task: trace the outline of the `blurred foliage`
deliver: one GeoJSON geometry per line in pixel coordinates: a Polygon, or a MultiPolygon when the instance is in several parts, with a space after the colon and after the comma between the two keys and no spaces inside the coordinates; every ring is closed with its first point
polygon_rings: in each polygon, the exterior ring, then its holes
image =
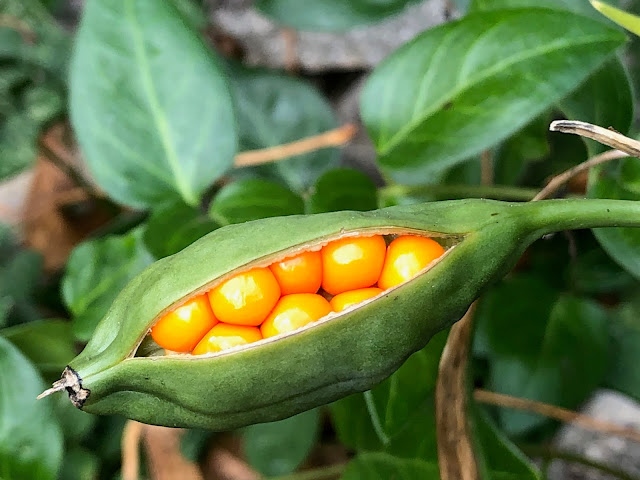
{"type": "MultiPolygon", "coordinates": [[[[75,247],[62,273],[44,274],[41,254],[22,247],[11,226],[0,225],[0,479],[119,479],[122,418],[84,415],[61,396],[35,402],[35,397],[80,350],[123,286],[152,261],[172,255],[218,227],[266,217],[343,210],[370,210],[382,205],[477,196],[523,201],[552,176],[604,150],[594,142],[548,133],[548,123],[557,117],[585,120],[637,137],[633,100],[638,81],[638,51],[619,28],[582,0],[460,0],[461,18],[430,29],[396,50],[368,75],[360,100],[360,117],[375,147],[375,164],[385,185],[366,172],[343,165],[338,148],[323,148],[277,162],[240,168],[233,165],[236,152],[274,147],[338,127],[334,111],[337,76],[274,71],[244,65],[240,58],[225,58],[207,43],[208,18],[200,0],[118,2],[103,0],[88,1],[78,28],[62,29],[53,17],[65,1],[0,0],[0,180],[34,164],[38,137],[53,120],[69,118],[94,181],[128,221],[111,223],[75,247]],[[482,185],[482,152],[493,166],[493,185],[482,185]],[[57,312],[44,297],[53,289],[67,311],[57,312]]],[[[514,271],[480,298],[473,348],[474,385],[500,392],[575,409],[599,387],[612,388],[640,400],[640,298],[640,232],[632,229],[600,229],[553,235],[531,245],[514,271]]],[[[351,460],[342,474],[343,479],[438,478],[433,388],[448,332],[442,332],[376,388],[279,422],[257,425],[235,432],[248,465],[269,478],[303,469],[323,445],[336,447],[351,460]]],[[[513,442],[549,442],[558,426],[544,417],[471,403],[468,413],[484,478],[534,480],[540,474],[513,442]]],[[[258,0],[256,9],[279,23],[303,30],[347,31],[380,22],[409,8],[416,0],[318,0],[314,2],[258,0]]],[[[626,159],[592,169],[586,182],[560,190],[557,194],[640,200],[640,162],[626,159]]],[[[182,452],[193,461],[204,461],[208,448],[224,436],[192,429],[182,437],[182,452]]]]}

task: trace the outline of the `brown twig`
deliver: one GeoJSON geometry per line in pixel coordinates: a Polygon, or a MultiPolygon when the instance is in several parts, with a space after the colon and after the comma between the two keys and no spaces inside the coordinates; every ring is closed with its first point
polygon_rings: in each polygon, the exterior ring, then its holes
{"type": "Polygon", "coordinates": [[[139,449],[142,433],[143,424],[132,420],[127,420],[123,432],[121,441],[122,459],[121,471],[123,480],[138,480],[139,468],[139,449]]]}
{"type": "Polygon", "coordinates": [[[488,391],[480,389],[476,389],[474,393],[474,397],[477,402],[536,413],[551,418],[567,423],[572,423],[585,429],[597,431],[626,438],[640,443],[640,431],[632,428],[623,427],[563,408],[541,402],[488,391]]]}
{"type": "Polygon", "coordinates": [[[346,124],[341,127],[313,136],[292,142],[262,149],[250,151],[242,152],[236,155],[234,162],[235,167],[242,167],[262,164],[271,162],[325,148],[341,146],[351,140],[357,132],[357,126],[353,124],[346,124]]]}
{"type": "Polygon", "coordinates": [[[548,183],[532,200],[533,201],[543,200],[549,197],[558,190],[561,186],[580,173],[597,165],[629,156],[627,153],[619,150],[609,150],[593,157],[553,177],[548,183]]]}
{"type": "Polygon", "coordinates": [[[481,185],[489,186],[493,184],[494,178],[494,168],[492,155],[490,150],[486,150],[481,153],[481,185]]]}
{"type": "Polygon", "coordinates": [[[180,438],[184,430],[151,425],[144,425],[143,430],[143,437],[144,441],[149,474],[151,480],[203,480],[203,477],[198,466],[185,458],[180,451],[180,438]]]}
{"type": "Polygon", "coordinates": [[[631,156],[640,157],[640,142],[610,129],[606,129],[602,127],[585,122],[566,120],[560,120],[551,122],[550,131],[555,131],[574,134],[592,139],[615,149],[625,152],[631,156]]]}
{"type": "Polygon", "coordinates": [[[475,456],[471,431],[467,418],[467,397],[468,389],[467,370],[472,327],[472,321],[476,304],[474,303],[461,320],[452,326],[440,362],[435,394],[436,426],[438,459],[441,480],[480,480],[478,466],[475,456]]]}
{"type": "Polygon", "coordinates": [[[286,71],[292,73],[297,71],[299,67],[298,54],[298,38],[297,31],[294,29],[284,27],[281,32],[281,35],[284,41],[284,50],[285,54],[284,63],[284,67],[286,71]]]}

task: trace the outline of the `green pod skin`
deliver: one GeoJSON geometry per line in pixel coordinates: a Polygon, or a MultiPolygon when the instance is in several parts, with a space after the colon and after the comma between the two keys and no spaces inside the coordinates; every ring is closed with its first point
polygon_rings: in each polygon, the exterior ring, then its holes
{"type": "Polygon", "coordinates": [[[83,352],[72,361],[53,390],[67,389],[73,402],[87,412],[98,414],[118,414],[146,423],[177,427],[194,427],[222,431],[256,423],[278,420],[358,392],[368,390],[394,372],[411,354],[425,346],[434,334],[457,321],[485,287],[507,273],[531,241],[554,230],[606,226],[640,226],[640,203],[610,200],[562,200],[520,204],[483,200],[460,200],[388,208],[370,212],[342,212],[266,219],[220,228],[175,255],[156,262],[140,274],[120,293],[83,352]],[[426,235],[454,237],[459,241],[427,271],[355,309],[334,315],[289,334],[211,356],[179,356],[133,357],[158,315],[238,271],[257,265],[265,265],[294,251],[305,250],[350,233],[392,233],[412,232],[426,235]]]}

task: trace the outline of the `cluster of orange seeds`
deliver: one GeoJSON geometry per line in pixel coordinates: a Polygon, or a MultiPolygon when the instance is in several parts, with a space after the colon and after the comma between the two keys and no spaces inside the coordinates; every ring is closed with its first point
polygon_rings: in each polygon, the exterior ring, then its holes
{"type": "Polygon", "coordinates": [[[191,299],[161,317],[151,329],[151,336],[157,344],[169,351],[200,355],[224,350],[295,330],[334,312],[338,312],[371,298],[413,277],[444,252],[444,248],[434,240],[426,237],[408,235],[395,237],[388,245],[382,235],[348,237],[330,242],[319,251],[308,251],[272,264],[268,267],[258,267],[238,274],[216,286],[207,292],[191,299]]]}

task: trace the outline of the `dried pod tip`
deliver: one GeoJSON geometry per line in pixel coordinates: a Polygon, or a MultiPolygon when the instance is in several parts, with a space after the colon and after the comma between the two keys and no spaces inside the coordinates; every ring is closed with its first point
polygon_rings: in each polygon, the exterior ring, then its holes
{"type": "Polygon", "coordinates": [[[69,395],[70,400],[76,407],[81,408],[88,397],[90,393],[90,390],[82,388],[82,380],[75,370],[68,366],[67,366],[61,375],[61,379],[53,383],[52,387],[46,390],[36,397],[37,399],[41,399],[50,395],[56,392],[61,391],[66,389],[69,395]]]}

